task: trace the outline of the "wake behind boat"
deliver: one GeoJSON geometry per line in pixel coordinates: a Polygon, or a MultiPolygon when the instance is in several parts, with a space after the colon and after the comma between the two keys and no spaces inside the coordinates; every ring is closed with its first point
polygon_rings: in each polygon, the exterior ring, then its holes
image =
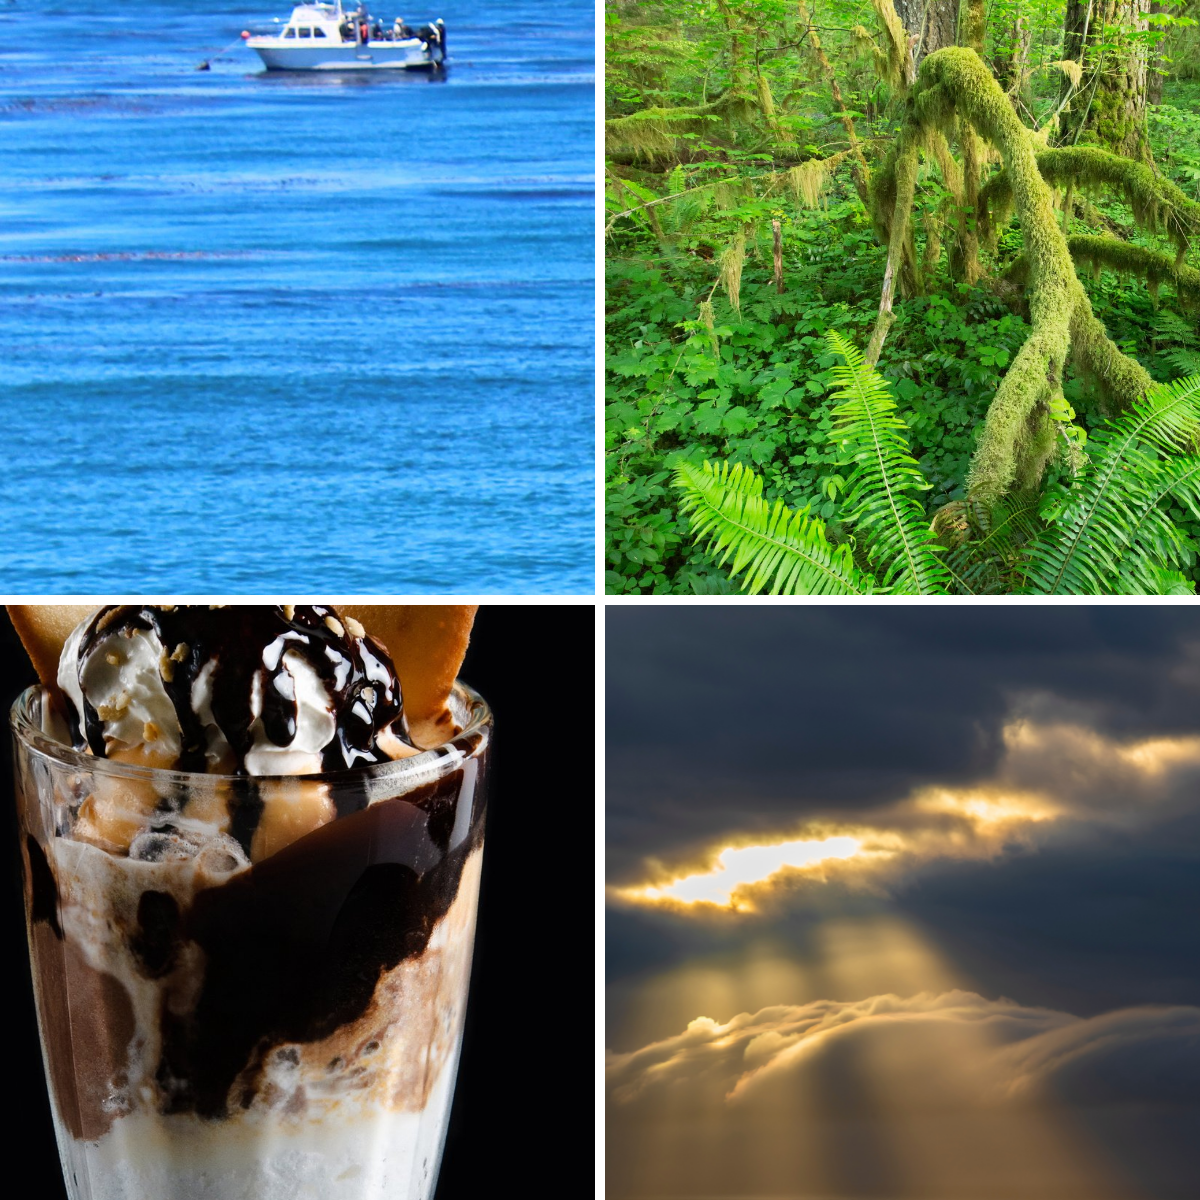
{"type": "Polygon", "coordinates": [[[414,31],[398,16],[389,27],[368,13],[363,2],[354,10],[343,9],[342,0],[297,5],[285,25],[269,34],[242,33],[247,46],[257,51],[268,70],[439,69],[445,60],[445,26],[441,18],[414,31]]]}

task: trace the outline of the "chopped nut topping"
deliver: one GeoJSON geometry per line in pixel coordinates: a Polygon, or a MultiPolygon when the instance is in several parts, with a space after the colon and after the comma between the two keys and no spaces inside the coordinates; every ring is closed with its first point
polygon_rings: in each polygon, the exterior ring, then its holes
{"type": "Polygon", "coordinates": [[[362,624],[356,619],[352,617],[347,617],[345,621],[346,626],[353,637],[360,638],[365,637],[365,630],[362,624]]]}
{"type": "Polygon", "coordinates": [[[159,606],[163,612],[173,612],[177,605],[172,604],[164,604],[159,606]]]}
{"type": "Polygon", "coordinates": [[[331,615],[325,618],[325,624],[335,635],[340,637],[344,636],[345,631],[340,621],[331,615]]]}
{"type": "Polygon", "coordinates": [[[101,704],[97,709],[97,714],[101,720],[106,722],[120,720],[127,708],[127,697],[121,696],[113,704],[101,704]]]}
{"type": "Polygon", "coordinates": [[[160,736],[160,731],[153,721],[144,722],[143,732],[144,740],[148,742],[157,740],[160,736]]]}
{"type": "Polygon", "coordinates": [[[291,621],[294,619],[295,609],[295,605],[285,604],[283,607],[284,615],[286,620],[291,621]]]}
{"type": "Polygon", "coordinates": [[[365,687],[361,690],[360,695],[367,705],[373,709],[376,702],[376,695],[374,687],[365,687]]]}
{"type": "Polygon", "coordinates": [[[181,642],[175,648],[170,658],[176,662],[181,662],[185,660],[189,652],[189,646],[185,643],[181,642]]]}
{"type": "Polygon", "coordinates": [[[159,666],[161,675],[164,681],[169,682],[173,681],[174,668],[174,664],[164,649],[160,655],[159,666]]]}
{"type": "Polygon", "coordinates": [[[119,655],[111,650],[105,653],[105,661],[110,665],[116,666],[121,664],[121,659],[119,655]]]}

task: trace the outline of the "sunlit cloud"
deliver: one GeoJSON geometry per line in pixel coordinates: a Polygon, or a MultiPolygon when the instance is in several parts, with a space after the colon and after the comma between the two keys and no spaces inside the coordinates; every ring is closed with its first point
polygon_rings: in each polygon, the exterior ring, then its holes
{"type": "Polygon", "coordinates": [[[831,816],[754,840],[742,835],[705,848],[678,864],[648,863],[642,881],[609,889],[610,899],[620,903],[663,908],[694,916],[759,913],[788,892],[834,883],[858,890],[886,891],[896,880],[934,861],[960,859],[989,860],[1012,853],[1016,848],[1035,849],[1050,831],[1090,822],[1126,827],[1154,822],[1179,807],[1200,804],[1200,737],[1156,738],[1122,744],[1080,725],[1041,723],[1021,718],[1004,728],[1004,753],[994,777],[970,786],[931,786],[848,821],[831,816]]]}
{"type": "Polygon", "coordinates": [[[1110,1088],[1129,1099],[1200,1102],[1200,1008],[1189,1006],[1138,1006],[1084,1018],[1046,1008],[1023,1006],[1005,998],[989,999],[968,991],[954,990],[941,994],[879,995],[852,1002],[820,1000],[800,1005],[777,1005],[722,1021],[697,1016],[681,1033],[630,1052],[605,1056],[608,1097],[620,1106],[682,1088],[698,1105],[771,1104],[778,1088],[790,1086],[788,1078],[813,1070],[816,1059],[851,1041],[891,1079],[880,1081],[899,1104],[996,1106],[1043,1096],[1051,1087],[1058,1098],[1102,1101],[1110,1088]],[[931,1065],[943,1059],[955,1061],[954,1078],[931,1065]],[[1141,1069],[1153,1059],[1154,1071],[1141,1069]]]}
{"type": "MultiPolygon", "coordinates": [[[[1080,1129],[1095,1118],[1130,1146],[1165,1120],[1180,1121],[1200,1097],[1200,1007],[1125,1008],[1089,1018],[962,990],[773,1006],[720,1021],[701,1015],[670,1036],[606,1059],[608,1186],[613,1197],[713,1195],[898,1196],[1054,1196],[1056,1200],[1139,1200],[1150,1193],[1123,1180],[1120,1165],[1080,1129]],[[1114,1124],[1107,1116],[1113,1098],[1140,1106],[1146,1117],[1140,1125],[1114,1124]]],[[[1193,1195],[1194,1154],[1186,1138],[1155,1140],[1173,1186],[1153,1195],[1193,1195]]]]}
{"type": "Polygon", "coordinates": [[[738,908],[736,893],[743,887],[768,880],[783,872],[815,867],[830,860],[848,858],[861,852],[861,843],[852,836],[837,836],[818,840],[796,840],[773,844],[724,849],[718,855],[712,871],[686,876],[662,887],[650,886],[626,890],[630,899],[679,901],[689,905],[701,903],[738,908]]]}

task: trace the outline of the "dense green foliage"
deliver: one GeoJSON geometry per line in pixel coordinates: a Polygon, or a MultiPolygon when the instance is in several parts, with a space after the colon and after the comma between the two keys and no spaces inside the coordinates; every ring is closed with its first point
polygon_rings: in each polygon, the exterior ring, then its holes
{"type": "MultiPolygon", "coordinates": [[[[794,3],[667,0],[610,7],[608,35],[609,205],[606,423],[607,587],[610,592],[713,592],[738,587],[693,533],[672,481],[682,464],[739,464],[760,480],[768,519],[776,504],[818,520],[834,551],[849,545],[863,499],[853,494],[854,459],[833,435],[845,400],[836,377],[841,360],[826,336],[831,329],[863,347],[875,321],[889,251],[865,202],[865,168],[877,171],[904,120],[904,97],[885,23],[870,3],[831,2],[807,11],[794,3]],[[773,281],[773,221],[780,226],[782,292],[773,281]]],[[[891,386],[922,484],[911,496],[926,529],[935,515],[967,504],[966,477],[984,419],[1011,362],[1030,332],[1028,308],[1004,275],[1024,252],[1020,224],[1010,217],[980,249],[981,277],[962,270],[964,247],[977,233],[975,219],[929,162],[934,147],[918,169],[912,216],[915,287],[903,277],[878,368],[891,386]]],[[[1170,257],[1155,297],[1136,263],[1117,271],[1090,261],[1080,271],[1094,312],[1115,344],[1163,382],[1200,371],[1200,339],[1193,302],[1173,275],[1177,247],[1110,188],[1081,189],[1078,196],[1056,195],[1075,249],[1100,234],[1170,257]]],[[[999,2],[990,7],[985,59],[994,73],[1020,51],[1009,98],[1028,127],[1041,126],[1060,104],[1063,4],[999,2]]],[[[1061,520],[1094,470],[1078,451],[1097,457],[1114,410],[1085,370],[1068,369],[1052,414],[1065,435],[1035,497],[1012,498],[1005,511],[1032,511],[1042,528],[1061,520]]],[[[1200,84],[1176,72],[1147,123],[1157,173],[1200,200],[1200,84]]],[[[1200,521],[1186,499],[1168,490],[1155,503],[1179,538],[1174,563],[1192,581],[1198,576],[1190,539],[1200,539],[1200,521]]],[[[881,588],[898,586],[902,553],[879,547],[855,568],[881,588]]],[[[987,571],[975,563],[977,590],[1018,590],[1026,584],[985,556],[987,571]]],[[[1185,44],[1195,28],[1175,24],[1165,45],[1185,44]]],[[[1188,251],[1177,278],[1197,269],[1196,251],[1188,251]]],[[[980,519],[1003,529],[1004,516],[980,519]]]]}
{"type": "Polygon", "coordinates": [[[840,334],[830,333],[830,348],[845,361],[835,372],[836,407],[829,439],[848,463],[847,499],[840,545],[817,516],[762,499],[762,480],[740,464],[718,468],[681,462],[674,477],[694,532],[750,593],[866,595],[875,592],[930,595],[1017,592],[1031,594],[1191,594],[1193,586],[1180,570],[1194,563],[1194,548],[1163,505],[1166,499],[1200,517],[1200,378],[1156,385],[1121,416],[1104,424],[1090,440],[1090,460],[1073,485],[1039,497],[1016,497],[1017,504],[983,514],[969,503],[946,506],[931,531],[915,498],[927,486],[907,451],[906,428],[891,387],[840,334]]]}

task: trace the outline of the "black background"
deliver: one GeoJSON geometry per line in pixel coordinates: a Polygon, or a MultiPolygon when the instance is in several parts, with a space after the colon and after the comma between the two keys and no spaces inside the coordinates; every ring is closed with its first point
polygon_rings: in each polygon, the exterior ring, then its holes
{"type": "MultiPolygon", "coordinates": [[[[590,1163],[593,1151],[590,1087],[586,1070],[558,1068],[548,1060],[580,1044],[577,1018],[562,996],[590,992],[593,962],[592,914],[594,643],[595,609],[589,605],[484,605],[479,612],[461,676],[489,701],[495,715],[493,773],[475,955],[463,1051],[436,1200],[472,1200],[501,1186],[518,1160],[522,1195],[550,1194],[560,1189],[560,1162],[590,1163]]],[[[15,1076],[6,1131],[37,1183],[29,1192],[42,1200],[63,1200],[63,1192],[44,1079],[28,968],[12,801],[11,735],[5,728],[3,773],[6,804],[5,888],[0,896],[0,930],[8,1008],[15,1025],[10,1068],[15,1076]]],[[[37,679],[6,616],[0,620],[0,698],[6,714],[13,698],[37,679]]]]}

